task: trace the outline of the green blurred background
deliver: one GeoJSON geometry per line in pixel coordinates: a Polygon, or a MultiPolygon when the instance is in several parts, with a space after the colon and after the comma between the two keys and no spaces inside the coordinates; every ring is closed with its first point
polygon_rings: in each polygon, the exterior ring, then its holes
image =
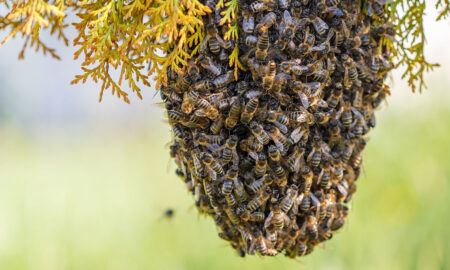
{"type": "Polygon", "coordinates": [[[435,11],[430,10],[426,22],[428,45],[427,54],[431,60],[440,62],[442,67],[426,77],[430,88],[421,94],[412,94],[401,79],[399,72],[393,73],[392,96],[378,113],[377,126],[370,134],[370,140],[364,156],[364,173],[358,181],[358,190],[353,199],[351,214],[345,227],[329,241],[307,257],[292,261],[281,256],[273,258],[248,257],[242,260],[224,241],[219,239],[213,221],[198,216],[191,197],[174,174],[175,165],[169,159],[167,144],[171,137],[161,109],[153,104],[159,101],[152,89],[145,89],[143,102],[133,99],[130,106],[107,94],[102,104],[97,103],[98,86],[94,84],[72,86],[68,83],[79,70],[79,62],[71,61],[73,49],[58,47],[64,61],[58,61],[28,52],[25,61],[16,61],[21,42],[16,40],[0,48],[0,269],[96,269],[364,269],[450,269],[450,122],[450,66],[448,22],[433,23],[435,11]],[[176,210],[173,219],[162,218],[167,208],[176,210]]]}

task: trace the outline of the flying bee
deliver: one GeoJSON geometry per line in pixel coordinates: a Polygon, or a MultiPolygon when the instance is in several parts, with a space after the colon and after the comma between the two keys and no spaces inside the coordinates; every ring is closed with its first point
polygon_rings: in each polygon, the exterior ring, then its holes
{"type": "Polygon", "coordinates": [[[241,106],[240,102],[238,98],[236,98],[232,104],[230,109],[229,112],[228,116],[225,120],[225,127],[229,129],[231,129],[236,125],[239,120],[241,108],[241,106]]]}
{"type": "Polygon", "coordinates": [[[258,155],[258,159],[256,160],[256,164],[254,168],[254,174],[255,178],[260,178],[264,176],[267,170],[267,158],[265,154],[261,153],[258,155]]]}
{"type": "Polygon", "coordinates": [[[243,21],[242,24],[242,28],[245,33],[249,34],[253,33],[255,26],[255,19],[248,9],[243,9],[242,12],[243,21]]]}
{"type": "Polygon", "coordinates": [[[309,20],[312,24],[315,30],[320,36],[324,35],[329,28],[329,26],[319,17],[313,12],[309,12],[308,16],[309,20]]]}
{"type": "Polygon", "coordinates": [[[277,16],[276,15],[274,12],[269,12],[264,16],[258,24],[255,29],[257,32],[261,34],[267,32],[269,29],[276,21],[277,16]]]}
{"type": "Polygon", "coordinates": [[[212,120],[216,119],[218,115],[218,110],[213,106],[205,99],[198,99],[196,103],[198,107],[205,110],[205,113],[208,118],[212,120]]]}
{"type": "Polygon", "coordinates": [[[253,199],[249,201],[247,205],[247,209],[251,211],[254,211],[265,203],[270,197],[270,188],[266,188],[266,190],[255,196],[253,199]]]}
{"type": "Polygon", "coordinates": [[[245,106],[243,111],[241,115],[241,122],[245,124],[247,124],[252,120],[255,113],[258,107],[259,103],[259,102],[258,98],[254,97],[249,100],[245,106]]]}
{"type": "Polygon", "coordinates": [[[227,140],[224,147],[222,154],[222,165],[226,165],[227,164],[231,161],[233,160],[233,163],[236,164],[239,162],[239,157],[236,151],[236,147],[238,143],[239,139],[236,135],[231,135],[227,140]]]}
{"type": "Polygon", "coordinates": [[[209,56],[201,55],[199,58],[199,63],[201,66],[203,68],[213,75],[216,76],[218,76],[222,74],[222,70],[221,66],[216,64],[209,56]]]}
{"type": "Polygon", "coordinates": [[[252,121],[249,126],[252,133],[258,141],[264,145],[266,145],[269,143],[270,139],[266,132],[261,125],[254,121],[252,121]]]}
{"type": "Polygon", "coordinates": [[[269,38],[268,31],[267,31],[263,33],[258,37],[258,39],[255,54],[255,59],[259,62],[264,62],[266,59],[269,46],[269,38]]]}
{"type": "Polygon", "coordinates": [[[213,158],[214,157],[210,154],[205,152],[202,152],[200,156],[200,159],[206,167],[210,169],[209,171],[212,171],[216,174],[212,174],[213,181],[214,179],[215,181],[216,175],[222,176],[224,175],[224,171],[223,168],[217,160],[213,158]]]}
{"type": "Polygon", "coordinates": [[[235,80],[234,72],[233,71],[230,71],[218,77],[213,81],[214,88],[222,88],[226,86],[235,80]]]}

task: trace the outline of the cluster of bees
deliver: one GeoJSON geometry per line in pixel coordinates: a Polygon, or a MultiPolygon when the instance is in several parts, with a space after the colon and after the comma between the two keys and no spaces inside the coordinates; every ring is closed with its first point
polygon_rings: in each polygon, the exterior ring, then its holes
{"type": "Polygon", "coordinates": [[[303,256],[310,253],[319,243],[331,238],[334,232],[343,226],[349,211],[349,202],[356,189],[356,182],[361,170],[362,152],[366,144],[365,134],[375,126],[374,111],[390,92],[384,82],[392,64],[389,60],[389,52],[382,42],[384,38],[392,38],[396,32],[385,21],[384,5],[381,1],[329,0],[279,0],[239,1],[239,41],[225,40],[223,36],[230,26],[220,25],[221,11],[216,9],[216,1],[210,0],[205,2],[215,11],[204,17],[206,36],[184,74],[177,74],[168,69],[169,84],[161,89],[174,137],[170,152],[179,167],[176,171],[194,197],[198,211],[214,218],[219,231],[218,235],[230,243],[240,256],[256,253],[271,256],[282,253],[290,257],[303,256]],[[229,67],[228,58],[236,44],[240,48],[239,60],[247,71],[241,71],[235,76],[233,67],[229,67]]]}

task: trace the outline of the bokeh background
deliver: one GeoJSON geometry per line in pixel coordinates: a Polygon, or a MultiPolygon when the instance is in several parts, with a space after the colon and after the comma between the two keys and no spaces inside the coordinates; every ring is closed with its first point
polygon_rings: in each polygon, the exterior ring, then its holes
{"type": "Polygon", "coordinates": [[[392,95],[378,113],[377,126],[370,134],[370,140],[364,156],[364,172],[359,180],[358,190],[353,199],[351,214],[345,227],[330,241],[302,259],[292,260],[279,256],[275,258],[240,258],[218,237],[213,221],[198,216],[191,197],[174,174],[175,165],[169,158],[167,145],[171,137],[162,109],[154,104],[160,101],[153,89],[145,89],[143,102],[133,97],[130,106],[106,93],[102,103],[98,103],[98,85],[91,83],[73,86],[68,84],[79,71],[79,62],[72,60],[73,48],[66,48],[51,38],[63,60],[59,62],[28,50],[25,61],[16,60],[23,41],[13,40],[0,49],[0,269],[80,269],[84,270],[95,269],[297,269],[450,269],[450,92],[449,21],[434,22],[436,11],[430,8],[425,20],[428,43],[426,54],[431,60],[441,63],[442,67],[427,75],[428,91],[412,94],[396,70],[391,77],[392,95]],[[167,208],[176,210],[173,219],[162,218],[167,208]]]}

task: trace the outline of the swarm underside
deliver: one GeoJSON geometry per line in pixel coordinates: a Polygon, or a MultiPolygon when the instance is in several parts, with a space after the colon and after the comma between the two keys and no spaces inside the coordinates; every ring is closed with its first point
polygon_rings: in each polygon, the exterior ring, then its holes
{"type": "Polygon", "coordinates": [[[369,14],[364,14],[359,2],[332,0],[302,1],[284,0],[240,1],[237,19],[239,27],[238,41],[222,38],[232,25],[220,23],[222,10],[216,10],[217,2],[210,0],[205,3],[215,11],[203,19],[207,35],[184,75],[168,71],[169,81],[161,90],[174,136],[171,152],[178,166],[177,172],[193,195],[198,211],[214,218],[221,238],[229,242],[241,255],[258,253],[271,256],[282,253],[290,257],[303,256],[310,253],[319,243],[331,238],[333,233],[343,226],[349,210],[348,204],[354,192],[362,161],[362,152],[366,144],[364,136],[375,124],[374,112],[389,92],[384,80],[392,65],[389,61],[389,52],[382,44],[383,38],[393,38],[393,30],[385,21],[384,6],[374,0],[365,2],[369,14]],[[239,60],[246,70],[235,73],[235,68],[228,65],[230,55],[235,49],[235,44],[239,50],[239,60]]]}

